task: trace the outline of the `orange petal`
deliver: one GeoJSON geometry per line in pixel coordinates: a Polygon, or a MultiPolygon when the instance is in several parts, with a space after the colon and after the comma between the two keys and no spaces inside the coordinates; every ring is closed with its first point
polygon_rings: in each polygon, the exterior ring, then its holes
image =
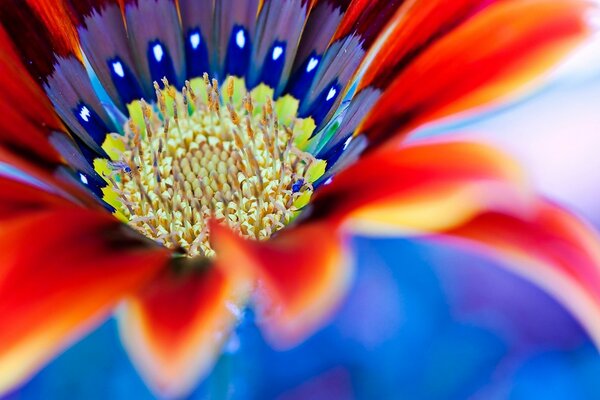
{"type": "Polygon", "coordinates": [[[221,353],[222,348],[238,319],[238,312],[245,306],[253,281],[240,270],[223,268],[221,262],[211,263],[199,260],[187,260],[173,270],[164,273],[126,302],[118,316],[121,338],[136,367],[149,386],[159,394],[169,398],[184,398],[211,369],[221,353]]]}
{"type": "Polygon", "coordinates": [[[376,103],[371,114],[357,132],[366,132],[371,144],[379,143],[398,133],[404,133],[423,123],[483,105],[521,89],[542,73],[546,71],[584,39],[590,31],[584,19],[589,7],[588,3],[570,0],[533,0],[529,1],[510,1],[494,4],[478,14],[434,44],[425,52],[402,70],[376,103]]]}
{"type": "Polygon", "coordinates": [[[459,238],[459,243],[465,245],[470,249],[475,249],[508,261],[507,267],[537,284],[561,301],[578,319],[587,330],[594,341],[600,347],[600,237],[595,231],[566,211],[554,205],[540,201],[532,214],[522,217],[510,216],[492,212],[480,215],[462,225],[442,233],[455,241],[459,238]]]}
{"type": "Polygon", "coordinates": [[[344,240],[338,230],[336,225],[326,222],[288,227],[266,242],[258,242],[241,239],[226,229],[215,226],[211,234],[219,254],[234,251],[247,254],[250,258],[244,266],[237,264],[237,268],[243,267],[255,272],[258,278],[258,294],[256,300],[259,307],[259,320],[267,337],[274,346],[282,348],[294,345],[321,326],[335,309],[348,288],[352,274],[350,259],[344,240]]]}
{"type": "Polygon", "coordinates": [[[7,391],[25,380],[46,362],[108,315],[113,305],[125,295],[150,279],[165,265],[170,256],[168,251],[154,246],[121,224],[108,214],[79,209],[38,212],[0,224],[0,326],[0,393],[7,391]]]}
{"type": "Polygon", "coordinates": [[[367,156],[334,177],[332,183],[319,189],[311,203],[313,220],[326,219],[336,221],[346,220],[353,230],[369,233],[375,231],[379,234],[390,231],[395,234],[402,231],[412,234],[433,231],[459,224],[484,210],[510,210],[514,212],[527,210],[531,194],[519,168],[507,157],[490,147],[481,144],[465,142],[444,142],[426,141],[400,147],[382,149],[367,156]]]}

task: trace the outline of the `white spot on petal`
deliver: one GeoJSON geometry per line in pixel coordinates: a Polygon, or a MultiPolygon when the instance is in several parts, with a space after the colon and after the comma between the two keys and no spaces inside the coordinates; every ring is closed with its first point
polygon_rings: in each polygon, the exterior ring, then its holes
{"type": "Polygon", "coordinates": [[[239,48],[242,49],[245,47],[246,41],[245,34],[243,29],[239,29],[236,35],[236,43],[239,48]]]}
{"type": "Polygon", "coordinates": [[[329,91],[327,96],[326,101],[329,101],[334,98],[337,93],[337,91],[335,87],[332,87],[329,91]]]}
{"type": "Polygon", "coordinates": [[[272,59],[275,61],[279,59],[283,53],[283,48],[280,46],[276,46],[273,50],[272,59]]]}
{"type": "Polygon", "coordinates": [[[124,78],[125,75],[123,66],[121,62],[117,61],[115,62],[113,62],[112,65],[114,71],[119,77],[124,78]]]}
{"type": "Polygon", "coordinates": [[[155,58],[157,62],[161,62],[162,59],[164,55],[164,52],[162,47],[160,44],[156,44],[153,48],[153,53],[155,58]]]}
{"type": "Polygon", "coordinates": [[[323,184],[323,186],[326,186],[332,183],[333,179],[331,176],[330,178],[326,180],[323,184]]]}
{"type": "Polygon", "coordinates": [[[79,114],[80,116],[85,122],[89,122],[90,117],[91,115],[90,111],[86,106],[82,106],[79,114]]]}
{"type": "Polygon", "coordinates": [[[88,185],[88,180],[86,176],[81,173],[79,173],[81,182],[85,184],[86,185],[88,185]]]}
{"type": "Polygon", "coordinates": [[[352,141],[353,140],[353,136],[350,136],[346,141],[344,144],[343,149],[344,150],[346,150],[352,141]]]}
{"type": "Polygon", "coordinates": [[[197,49],[200,44],[201,38],[199,33],[195,33],[191,34],[189,39],[190,41],[190,43],[193,49],[197,49]]]}
{"type": "Polygon", "coordinates": [[[319,63],[319,59],[312,57],[310,59],[306,69],[306,72],[309,73],[316,68],[319,63]]]}

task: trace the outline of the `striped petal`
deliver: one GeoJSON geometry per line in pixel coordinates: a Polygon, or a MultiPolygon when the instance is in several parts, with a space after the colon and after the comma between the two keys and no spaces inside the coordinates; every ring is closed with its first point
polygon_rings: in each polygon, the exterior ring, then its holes
{"type": "Polygon", "coordinates": [[[30,0],[26,2],[11,0],[0,3],[0,20],[9,34],[25,65],[33,76],[37,78],[53,105],[57,114],[84,145],[97,154],[105,154],[101,146],[107,133],[116,131],[111,119],[96,95],[84,66],[77,33],[72,21],[70,8],[62,1],[55,2],[30,0]]]}
{"type": "Polygon", "coordinates": [[[33,213],[3,222],[0,228],[0,334],[0,392],[5,392],[22,382],[64,348],[109,315],[112,307],[124,296],[152,278],[168,261],[170,253],[155,246],[123,226],[109,215],[80,209],[63,209],[33,213]]]}
{"type": "Polygon", "coordinates": [[[86,57],[104,88],[122,112],[127,113],[126,105],[134,100],[138,100],[143,97],[141,85],[138,80],[136,66],[128,44],[128,39],[121,6],[122,0],[71,0],[75,22],[81,43],[81,47],[86,57]]]}
{"type": "Polygon", "coordinates": [[[61,156],[50,146],[48,139],[52,130],[61,130],[62,124],[56,116],[51,105],[40,88],[28,74],[4,28],[0,27],[0,77],[3,94],[0,98],[0,112],[3,117],[0,121],[0,144],[18,154],[28,155],[31,162],[50,163],[56,166],[62,164],[61,156]]]}
{"type": "Polygon", "coordinates": [[[118,317],[121,338],[137,369],[148,384],[156,393],[169,398],[184,398],[210,370],[221,353],[222,347],[235,325],[250,293],[253,281],[245,268],[237,267],[248,263],[244,254],[230,247],[228,252],[220,252],[220,257],[214,264],[204,260],[178,260],[173,269],[162,274],[128,300],[119,312],[118,317]]]}
{"type": "MultiPolygon", "coordinates": [[[[305,97],[301,98],[299,113],[301,117],[312,117],[320,130],[331,117],[347,91],[350,84],[365,56],[375,43],[378,37],[393,17],[404,0],[377,0],[375,1],[355,1],[350,3],[333,38],[324,54],[319,59],[315,58],[317,65],[314,75],[305,83],[308,87],[305,97]]],[[[346,7],[345,3],[335,0],[333,4],[342,3],[342,8],[346,7]]]]}
{"type": "Polygon", "coordinates": [[[276,347],[285,348],[296,344],[321,326],[334,311],[348,288],[352,274],[351,262],[344,239],[334,224],[326,222],[290,227],[266,242],[246,241],[225,228],[214,227],[211,234],[219,253],[236,252],[247,254],[246,264],[237,264],[237,268],[245,268],[250,275],[255,274],[258,280],[257,294],[255,300],[258,306],[259,320],[267,339],[276,347]]]}
{"type": "Polygon", "coordinates": [[[434,231],[459,224],[484,210],[504,210],[525,211],[530,205],[531,192],[519,169],[512,160],[490,147],[480,144],[464,142],[445,142],[426,141],[405,146],[383,149],[367,156],[334,177],[331,183],[320,188],[311,202],[310,220],[326,219],[338,222],[345,220],[354,229],[367,233],[371,232],[414,233],[434,231]]]}
{"type": "Polygon", "coordinates": [[[493,212],[481,214],[459,226],[441,233],[440,240],[464,246],[468,249],[483,252],[504,261],[507,268],[539,285],[566,306],[587,330],[596,345],[600,347],[600,236],[591,228],[567,211],[540,199],[533,211],[523,216],[512,216],[493,212]]]}
{"type": "MultiPolygon", "coordinates": [[[[374,105],[372,112],[358,131],[367,135],[370,145],[375,145],[400,132],[405,133],[420,124],[470,109],[500,99],[521,89],[552,66],[586,37],[590,31],[584,19],[590,5],[577,1],[534,0],[524,2],[516,1],[500,2],[479,13],[435,43],[411,63],[399,69],[399,73],[374,105]]],[[[368,82],[377,83],[374,73],[366,75],[368,82]]],[[[397,52],[402,58],[403,52],[397,52]]]]}

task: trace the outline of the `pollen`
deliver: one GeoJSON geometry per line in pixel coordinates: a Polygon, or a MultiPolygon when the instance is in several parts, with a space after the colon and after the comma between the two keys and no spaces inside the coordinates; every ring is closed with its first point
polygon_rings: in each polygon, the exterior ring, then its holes
{"type": "Polygon", "coordinates": [[[134,112],[124,128],[124,135],[111,134],[111,159],[106,177],[117,213],[136,230],[165,246],[191,257],[200,256],[211,257],[215,255],[210,243],[210,219],[227,225],[244,237],[256,240],[266,240],[292,221],[312,194],[315,175],[321,162],[297,147],[299,119],[293,117],[288,125],[278,116],[275,103],[270,95],[255,96],[253,91],[240,94],[234,78],[229,78],[223,87],[206,75],[199,86],[187,83],[178,91],[165,80],[154,84],[157,99],[154,105],[140,100],[138,116],[134,112]]]}

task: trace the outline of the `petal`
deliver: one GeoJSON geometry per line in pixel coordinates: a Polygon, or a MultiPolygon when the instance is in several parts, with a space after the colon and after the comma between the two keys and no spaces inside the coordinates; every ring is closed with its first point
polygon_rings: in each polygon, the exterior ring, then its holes
{"type": "Polygon", "coordinates": [[[96,94],[83,64],[83,57],[80,50],[78,34],[72,22],[72,13],[70,7],[63,1],[40,1],[28,0],[27,2],[8,0],[0,5],[0,19],[21,58],[33,77],[37,79],[52,103],[56,112],[73,133],[89,148],[100,155],[104,154],[100,146],[103,142],[106,134],[117,130],[96,94]]]}
{"type": "Polygon", "coordinates": [[[525,211],[530,205],[531,192],[519,169],[512,160],[490,147],[478,143],[459,142],[425,141],[405,146],[383,149],[367,156],[334,177],[331,183],[320,188],[311,203],[312,211],[309,218],[316,220],[326,219],[336,221],[346,220],[352,229],[366,233],[375,232],[379,233],[404,231],[412,234],[451,227],[487,209],[525,211]]]}
{"type": "Polygon", "coordinates": [[[150,279],[165,265],[170,256],[169,252],[148,242],[122,225],[108,214],[79,209],[38,212],[2,223],[0,227],[0,332],[0,392],[4,392],[22,382],[64,348],[107,316],[113,305],[125,295],[150,279]]]}
{"type": "Polygon", "coordinates": [[[254,282],[246,269],[237,265],[248,265],[247,257],[233,248],[226,252],[221,252],[222,256],[214,262],[198,259],[184,259],[143,288],[127,301],[118,314],[119,330],[124,345],[141,375],[156,393],[169,398],[184,398],[210,370],[220,355],[223,345],[238,320],[240,311],[245,306],[254,282]]]}
{"type": "MultiPolygon", "coordinates": [[[[299,115],[303,117],[312,117],[319,129],[323,128],[330,119],[352,85],[352,79],[357,72],[367,53],[374,45],[378,37],[393,17],[403,0],[386,0],[364,1],[352,1],[348,7],[333,38],[324,54],[318,54],[318,66],[313,74],[305,78],[308,89],[300,102],[299,115]]],[[[288,89],[293,90],[293,86],[288,89]]]]}
{"type": "Polygon", "coordinates": [[[256,275],[258,280],[258,294],[256,299],[259,315],[259,321],[267,337],[275,347],[286,348],[296,344],[321,326],[335,310],[351,282],[352,273],[351,262],[344,237],[339,233],[335,224],[324,222],[287,228],[268,241],[262,242],[243,240],[225,228],[213,227],[211,237],[219,254],[234,252],[247,255],[246,263],[237,263],[236,268],[245,268],[256,275]]]}
{"type": "Polygon", "coordinates": [[[0,98],[0,112],[3,117],[0,121],[0,144],[16,153],[21,152],[29,155],[31,161],[38,160],[56,165],[62,164],[61,156],[50,145],[47,138],[52,130],[62,130],[62,125],[41,89],[29,75],[26,69],[3,27],[0,27],[0,79],[4,94],[0,98]],[[28,134],[23,134],[24,130],[28,134]]]}
{"type": "Polygon", "coordinates": [[[532,213],[521,217],[492,212],[479,215],[459,226],[441,233],[440,239],[445,240],[450,239],[452,243],[463,245],[472,250],[482,251],[487,254],[507,261],[506,267],[532,281],[553,295],[569,309],[587,330],[597,346],[600,346],[600,237],[594,230],[565,210],[553,204],[540,200],[532,213]]]}
{"type": "Polygon", "coordinates": [[[0,222],[3,223],[9,219],[15,219],[36,211],[41,211],[49,209],[68,208],[73,208],[74,204],[63,197],[27,183],[15,180],[5,176],[0,175],[0,222]]]}
{"type": "Polygon", "coordinates": [[[510,1],[494,4],[478,14],[437,42],[410,64],[403,68],[375,105],[372,112],[357,132],[366,133],[371,145],[379,143],[400,131],[400,136],[420,124],[489,103],[521,89],[542,73],[546,71],[584,39],[590,31],[585,21],[585,14],[589,9],[589,5],[578,1],[534,0],[525,2],[510,1]]]}
{"type": "MultiPolygon", "coordinates": [[[[92,209],[102,209],[101,204],[86,190],[70,181],[66,181],[60,176],[55,175],[56,166],[34,165],[30,159],[26,159],[23,155],[18,156],[11,152],[0,146],[0,166],[4,165],[18,173],[23,177],[25,181],[37,186],[40,190],[36,192],[36,196],[45,196],[41,193],[44,191],[55,193],[75,204],[80,204],[92,209]]],[[[0,175],[7,175],[5,171],[1,171],[0,175]]]]}

